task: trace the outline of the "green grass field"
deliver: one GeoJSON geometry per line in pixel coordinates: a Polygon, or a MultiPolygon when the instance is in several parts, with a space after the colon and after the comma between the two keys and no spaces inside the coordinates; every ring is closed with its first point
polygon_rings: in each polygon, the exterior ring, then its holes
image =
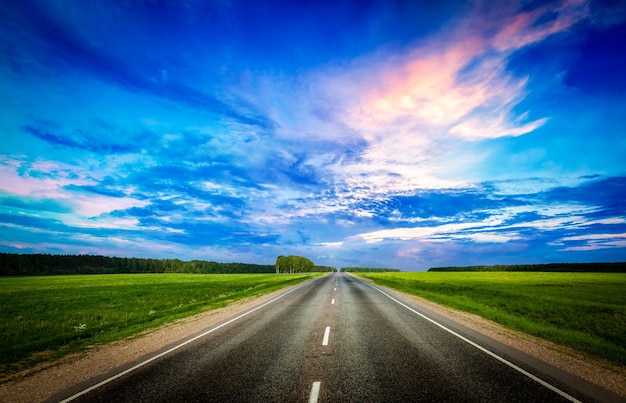
{"type": "Polygon", "coordinates": [[[45,359],[56,358],[68,353],[78,351],[89,345],[117,340],[169,321],[226,305],[242,298],[259,295],[321,275],[321,273],[300,274],[237,274],[215,275],[183,274],[159,274],[83,275],[35,277],[0,277],[0,364],[3,372],[10,372],[45,359]]]}
{"type": "Polygon", "coordinates": [[[528,333],[626,366],[626,273],[552,273],[530,272],[458,272],[452,273],[430,272],[415,273],[358,273],[357,275],[371,279],[378,284],[419,296],[440,304],[479,315],[513,329],[528,333]]]}

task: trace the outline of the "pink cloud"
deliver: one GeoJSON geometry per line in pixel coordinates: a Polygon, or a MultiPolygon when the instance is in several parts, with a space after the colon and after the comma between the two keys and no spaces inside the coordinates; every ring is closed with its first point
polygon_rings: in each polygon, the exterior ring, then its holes
{"type": "Polygon", "coordinates": [[[415,128],[438,129],[440,135],[455,136],[467,139],[490,138],[525,134],[542,125],[545,119],[528,122],[517,122],[510,110],[524,97],[526,79],[514,77],[504,69],[510,52],[544,39],[553,34],[563,32],[588,15],[585,1],[569,1],[557,7],[544,6],[538,9],[497,18],[484,15],[472,15],[458,24],[450,33],[446,31],[400,56],[395,56],[385,60],[364,60],[368,74],[360,74],[362,82],[355,88],[364,88],[354,99],[358,100],[350,116],[350,123],[360,129],[370,131],[385,125],[402,128],[419,135],[415,128]],[[477,125],[464,124],[470,121],[486,123],[488,129],[484,131],[477,125]],[[550,20],[542,24],[538,23],[542,18],[550,20]],[[450,131],[450,126],[458,129],[450,131]]]}
{"type": "MultiPolygon", "coordinates": [[[[149,203],[146,201],[138,200],[131,197],[111,197],[102,195],[84,194],[70,190],[71,186],[88,186],[98,184],[95,180],[89,178],[88,169],[84,172],[80,168],[53,161],[40,160],[28,165],[20,160],[8,159],[0,164],[0,175],[3,179],[0,183],[0,191],[10,195],[35,199],[53,199],[59,201],[73,209],[73,213],[59,217],[64,221],[77,219],[80,221],[117,210],[123,210],[133,207],[143,207],[149,203]],[[21,168],[27,166],[27,173],[17,173],[21,168]],[[54,171],[54,179],[48,176],[54,171]]],[[[85,221],[84,226],[93,226],[93,222],[85,221]]]]}
{"type": "Polygon", "coordinates": [[[551,35],[566,31],[588,16],[586,1],[575,0],[522,12],[504,4],[499,8],[477,6],[471,14],[426,40],[394,53],[387,49],[362,57],[341,68],[331,69],[317,76],[316,85],[322,88],[329,103],[342,112],[336,114],[338,122],[349,129],[341,132],[357,133],[368,145],[361,153],[359,163],[341,162],[336,167],[336,176],[343,177],[348,187],[366,186],[383,191],[402,192],[418,186],[427,187],[456,186],[445,178],[447,172],[459,172],[454,160],[463,161],[461,143],[496,138],[522,136],[543,126],[549,117],[529,119],[530,113],[515,114],[512,110],[526,97],[528,78],[515,76],[505,68],[511,53],[523,47],[546,39],[551,35]],[[455,160],[443,157],[456,147],[455,160]],[[363,183],[362,173],[367,173],[367,184],[363,183]],[[389,174],[400,174],[391,180],[389,174]]]}
{"type": "Polygon", "coordinates": [[[523,12],[506,19],[504,28],[493,38],[492,46],[499,51],[515,50],[533,43],[540,41],[553,34],[565,31],[578,22],[590,16],[587,0],[570,0],[562,2],[559,6],[555,7],[549,5],[527,12],[523,12]],[[554,19],[549,19],[544,23],[537,22],[543,17],[548,17],[554,14],[554,19]]]}
{"type": "Polygon", "coordinates": [[[373,72],[370,84],[357,108],[358,112],[357,125],[364,129],[373,129],[377,124],[394,123],[402,125],[418,123],[436,126],[445,126],[465,115],[485,100],[487,87],[482,83],[472,83],[462,84],[457,82],[457,74],[474,57],[479,45],[474,38],[468,38],[462,42],[451,45],[442,50],[438,44],[418,48],[399,60],[396,66],[383,65],[380,71],[373,72]]]}
{"type": "Polygon", "coordinates": [[[30,167],[36,171],[46,173],[52,171],[54,167],[58,172],[54,179],[46,177],[34,177],[27,174],[21,175],[16,171],[22,166],[23,162],[16,160],[8,160],[0,165],[0,175],[3,179],[0,182],[0,190],[14,195],[56,198],[66,198],[61,190],[65,186],[72,184],[77,185],[94,185],[95,181],[85,178],[69,178],[70,175],[62,173],[67,167],[61,164],[53,162],[44,163],[39,162],[30,167]]]}

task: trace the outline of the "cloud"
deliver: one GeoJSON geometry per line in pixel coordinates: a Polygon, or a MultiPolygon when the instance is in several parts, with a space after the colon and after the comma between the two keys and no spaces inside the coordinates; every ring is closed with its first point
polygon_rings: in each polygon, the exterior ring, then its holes
{"type": "Polygon", "coordinates": [[[64,186],[75,185],[93,185],[97,182],[86,175],[76,174],[71,165],[60,163],[53,161],[38,161],[34,163],[29,163],[21,159],[11,158],[5,158],[0,163],[0,169],[3,179],[0,183],[0,190],[12,195],[23,196],[43,197],[51,199],[63,199],[63,197],[59,197],[59,192],[64,186]]]}
{"type": "Polygon", "coordinates": [[[144,200],[139,200],[128,197],[111,197],[68,193],[65,196],[72,199],[67,202],[74,206],[74,213],[83,217],[95,217],[107,213],[120,210],[126,210],[135,207],[140,207],[149,204],[149,202],[144,200]]]}
{"type": "Polygon", "coordinates": [[[524,124],[518,125],[510,125],[505,122],[502,116],[492,120],[485,120],[482,118],[471,118],[451,128],[449,132],[469,140],[474,140],[514,136],[514,137],[523,135],[532,132],[545,124],[548,119],[544,118],[524,124]]]}
{"type": "Polygon", "coordinates": [[[508,57],[522,48],[544,40],[553,34],[565,32],[588,15],[586,2],[575,1],[543,6],[530,11],[520,11],[502,6],[491,12],[481,9],[464,18],[458,18],[454,26],[403,49],[384,49],[356,59],[347,64],[314,73],[312,79],[332,109],[326,109],[327,114],[337,125],[335,132],[338,137],[359,135],[366,144],[354,156],[337,161],[327,166],[340,186],[351,189],[371,188],[371,193],[395,192],[400,193],[417,188],[445,188],[468,185],[462,181],[451,179],[449,173],[462,171],[461,164],[467,161],[461,144],[504,137],[521,136],[536,130],[548,122],[548,117],[531,119],[529,112],[516,113],[515,109],[527,94],[528,78],[515,76],[507,70],[508,57]]]}
{"type": "Polygon", "coordinates": [[[23,130],[28,133],[55,146],[64,146],[69,148],[78,149],[101,154],[111,154],[135,152],[141,150],[142,142],[136,137],[122,134],[117,136],[112,132],[111,127],[106,127],[99,131],[97,125],[92,125],[89,133],[78,132],[70,133],[62,133],[60,129],[52,122],[42,121],[37,121],[24,126],[23,130]],[[123,138],[123,142],[118,142],[112,140],[116,138],[123,138]]]}
{"type": "Polygon", "coordinates": [[[612,199],[606,194],[623,194],[621,178],[610,178],[591,181],[572,188],[557,188],[534,194],[518,195],[514,197],[505,195],[477,193],[472,189],[427,193],[410,198],[399,198],[387,208],[375,208],[385,218],[385,211],[391,211],[385,229],[353,235],[350,239],[361,239],[369,243],[377,243],[389,240],[409,241],[498,243],[531,239],[537,236],[550,236],[554,245],[586,240],[591,242],[581,247],[590,248],[611,247],[622,244],[615,236],[602,242],[608,227],[618,231],[626,225],[626,217],[615,215],[612,199]],[[589,189],[604,189],[604,195],[589,196],[589,189]],[[449,210],[433,208],[440,203],[445,206],[454,207],[449,210]],[[564,236],[565,233],[583,233],[575,236],[564,236]],[[413,212],[419,219],[413,221],[413,212]],[[429,214],[431,219],[424,220],[429,214]],[[598,235],[589,234],[590,230],[598,235]]]}
{"type": "MultiPolygon", "coordinates": [[[[241,99],[231,99],[225,102],[210,94],[197,88],[171,78],[168,73],[168,80],[161,80],[162,69],[155,70],[154,74],[160,78],[157,80],[147,77],[144,70],[146,61],[124,60],[115,47],[108,48],[104,46],[106,38],[102,38],[98,41],[85,40],[85,32],[81,32],[80,28],[91,29],[80,22],[72,21],[65,8],[55,9],[54,5],[33,5],[24,0],[23,4],[14,4],[9,15],[12,23],[22,27],[19,33],[13,36],[14,49],[20,49],[25,42],[39,51],[40,74],[49,74],[50,70],[69,75],[78,72],[115,85],[131,92],[138,92],[241,123],[267,129],[275,126],[274,122],[261,114],[254,106],[241,99]]],[[[113,24],[124,24],[115,20],[116,15],[103,12],[104,8],[97,4],[87,13],[107,19],[113,24]]],[[[126,18],[126,22],[133,26],[136,22],[126,18]]],[[[142,49],[144,55],[149,53],[149,49],[142,49]]],[[[35,71],[31,66],[30,72],[35,71]]]]}
{"type": "MultiPolygon", "coordinates": [[[[577,23],[589,17],[590,17],[589,4],[589,0],[566,0],[555,3],[550,3],[529,11],[518,13],[507,19],[507,23],[495,36],[492,43],[493,47],[500,51],[514,50],[542,40],[551,35],[565,31],[577,23]]],[[[494,24],[501,21],[490,22],[494,24]]]]}
{"type": "Polygon", "coordinates": [[[368,233],[359,234],[358,237],[370,243],[373,242],[380,242],[384,240],[405,240],[421,239],[436,240],[447,234],[456,234],[460,231],[476,227],[477,223],[459,223],[457,224],[446,224],[438,226],[403,228],[388,229],[376,231],[368,233]]]}
{"type": "Polygon", "coordinates": [[[68,213],[72,211],[66,204],[54,199],[22,197],[20,198],[13,196],[0,196],[0,206],[11,209],[15,208],[19,211],[51,212],[56,213],[68,213]]]}
{"type": "MultiPolygon", "coordinates": [[[[9,160],[9,162],[0,165],[0,171],[5,179],[0,185],[0,189],[8,194],[18,196],[30,202],[22,204],[22,207],[30,206],[32,211],[42,211],[41,207],[43,203],[48,204],[53,201],[58,205],[62,205],[64,209],[54,208],[52,212],[61,214],[61,217],[81,217],[80,220],[119,210],[148,205],[147,201],[134,198],[120,192],[94,192],[93,187],[98,184],[97,180],[91,178],[89,169],[48,161],[40,161],[32,163],[16,160],[9,160]]],[[[9,197],[8,205],[15,205],[9,197]]]]}
{"type": "Polygon", "coordinates": [[[557,246],[562,245],[567,247],[560,249],[564,251],[593,251],[603,249],[626,248],[626,233],[619,234],[591,234],[569,237],[564,237],[552,244],[557,246]]]}

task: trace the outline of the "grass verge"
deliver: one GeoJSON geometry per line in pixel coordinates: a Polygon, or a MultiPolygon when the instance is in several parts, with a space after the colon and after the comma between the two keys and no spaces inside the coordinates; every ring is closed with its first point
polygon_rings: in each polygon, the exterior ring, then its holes
{"type": "Polygon", "coordinates": [[[214,275],[184,274],[152,274],[86,275],[31,277],[0,277],[0,365],[2,373],[7,374],[46,360],[57,358],[69,353],[82,350],[91,345],[118,340],[169,321],[224,306],[241,299],[268,293],[283,287],[295,284],[319,275],[319,273],[298,274],[236,274],[214,275]]]}
{"type": "Polygon", "coordinates": [[[460,272],[456,273],[418,272],[412,273],[358,273],[357,275],[370,279],[378,284],[416,295],[445,306],[476,314],[510,328],[549,340],[622,365],[626,365],[626,273],[550,273],[528,272],[460,272]]]}

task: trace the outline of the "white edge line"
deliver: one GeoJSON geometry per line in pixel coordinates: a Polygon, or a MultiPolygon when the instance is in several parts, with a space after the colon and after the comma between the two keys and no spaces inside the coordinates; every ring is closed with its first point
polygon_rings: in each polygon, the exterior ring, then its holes
{"type": "Polygon", "coordinates": [[[316,403],[318,402],[319,394],[321,383],[320,381],[317,381],[313,382],[311,390],[309,399],[309,403],[316,403]]]}
{"type": "Polygon", "coordinates": [[[357,280],[362,283],[378,291],[390,299],[412,312],[448,332],[499,361],[512,368],[536,382],[560,395],[571,402],[582,403],[581,401],[543,380],[502,357],[468,339],[465,337],[441,324],[419,312],[393,297],[381,289],[359,279],[357,280]]]}
{"type": "Polygon", "coordinates": [[[326,327],[325,330],[323,338],[322,346],[327,346],[329,341],[330,329],[330,327],[326,327]]]}
{"type": "Polygon", "coordinates": [[[301,288],[307,284],[305,284],[284,293],[244,313],[202,333],[171,348],[159,354],[139,363],[134,366],[104,380],[65,399],[60,401],[60,403],[64,403],[69,402],[102,386],[127,374],[178,349],[203,337],[242,318],[268,305],[301,288]]]}

